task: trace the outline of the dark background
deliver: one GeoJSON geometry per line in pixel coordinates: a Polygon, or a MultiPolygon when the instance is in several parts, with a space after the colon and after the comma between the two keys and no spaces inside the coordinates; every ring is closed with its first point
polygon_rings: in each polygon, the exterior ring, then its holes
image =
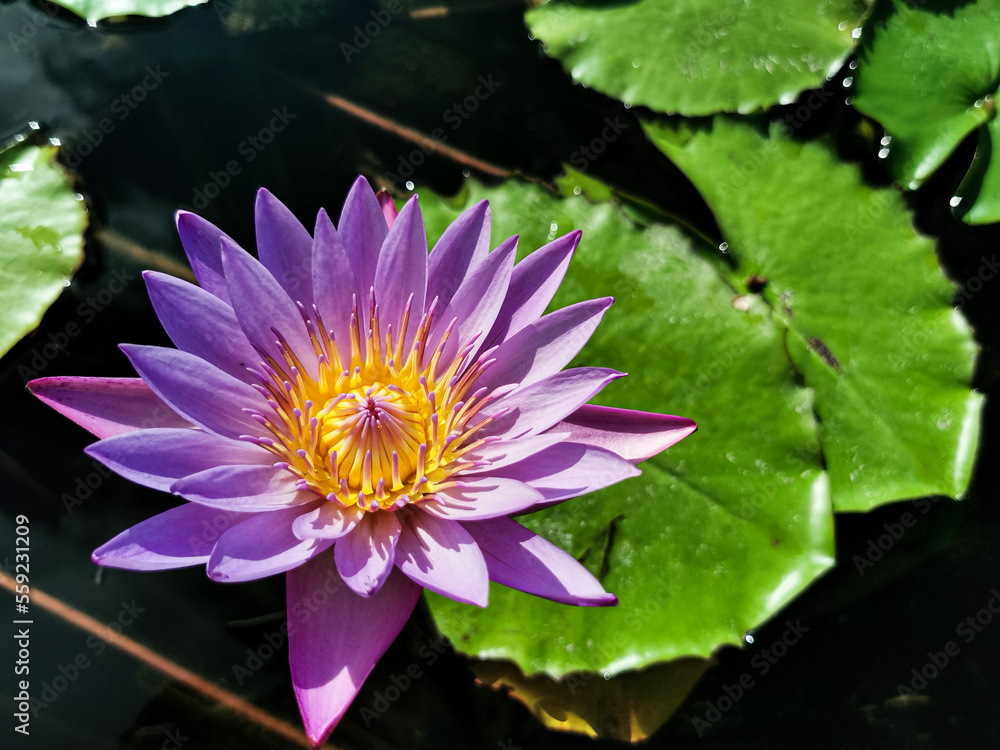
{"type": "MultiPolygon", "coordinates": [[[[171,218],[178,206],[189,205],[251,247],[254,192],[264,184],[304,220],[324,205],[336,213],[357,173],[406,195],[391,175],[404,163],[422,161],[409,180],[447,195],[461,188],[464,170],[489,183],[506,171],[546,183],[615,116],[632,125],[588,169],[614,186],[655,203],[696,233],[720,242],[712,216],[690,184],[641,134],[634,109],[575,84],[526,32],[519,1],[455,2],[444,16],[410,2],[347,61],[342,49],[380,6],[367,2],[212,2],[161,20],[135,19],[91,27],[61,8],[21,0],[0,3],[0,145],[22,133],[35,140],[60,139],[91,212],[84,265],[38,329],[0,361],[0,540],[0,559],[11,569],[15,514],[31,518],[32,584],[106,623],[134,617],[124,634],[298,725],[284,649],[244,674],[233,671],[280,629],[284,611],[283,576],[233,587],[211,583],[199,568],[156,574],[97,569],[88,553],[118,531],[174,504],[168,496],[101,474],[81,450],[93,438],[26,394],[24,381],[40,375],[132,375],[117,343],[167,344],[137,274],[144,268],[186,263],[171,218]],[[329,103],[331,93],[426,136],[441,127],[450,145],[497,168],[485,171],[459,158],[410,156],[418,147],[387,126],[329,103]],[[447,112],[475,91],[480,75],[497,83],[496,90],[456,127],[447,112]],[[268,125],[275,107],[295,117],[260,150],[241,145],[268,125]],[[233,159],[240,169],[203,208],[193,201],[233,159]],[[147,67],[167,74],[133,109],[122,99],[147,76],[147,67]],[[72,320],[83,330],[52,357],[35,357],[72,320]],[[114,273],[135,279],[106,301],[114,273]],[[102,293],[99,312],[85,320],[79,308],[102,293]],[[99,131],[102,117],[114,124],[109,135],[99,131]]],[[[955,633],[1000,590],[996,461],[1000,415],[992,397],[997,387],[998,284],[994,278],[964,306],[982,347],[975,384],[987,394],[982,441],[972,486],[963,502],[899,503],[869,514],[837,516],[838,566],[754,635],[744,651],[726,648],[674,717],[648,743],[655,748],[993,748],[1000,739],[1000,621],[955,633]],[[900,696],[897,690],[951,639],[961,650],[917,696],[900,696]],[[861,575],[854,560],[909,511],[917,525],[861,575]],[[754,659],[785,633],[789,619],[809,630],[765,676],[754,659]],[[747,673],[755,686],[713,721],[720,698],[747,673]]],[[[32,723],[30,739],[13,733],[13,717],[0,720],[0,746],[40,748],[282,748],[292,746],[35,607],[31,666],[33,687],[55,678],[82,653],[88,662],[32,723]]],[[[437,636],[422,605],[369,679],[330,742],[344,748],[581,748],[625,745],[550,732],[506,695],[476,684],[464,658],[449,649],[432,665],[421,655],[437,636]],[[360,712],[414,662],[424,675],[377,719],[366,722],[360,712]]],[[[908,194],[919,229],[939,239],[939,255],[949,275],[962,285],[1000,248],[1000,228],[968,228],[952,218],[947,203],[975,149],[968,141],[920,192],[908,194]]],[[[800,138],[830,137],[875,185],[888,181],[876,154],[879,131],[844,103],[841,80],[830,80],[824,108],[793,134],[800,138]]],[[[3,667],[0,696],[9,707],[14,675],[3,667]]],[[[798,105],[768,112],[776,120],[798,105]]]]}

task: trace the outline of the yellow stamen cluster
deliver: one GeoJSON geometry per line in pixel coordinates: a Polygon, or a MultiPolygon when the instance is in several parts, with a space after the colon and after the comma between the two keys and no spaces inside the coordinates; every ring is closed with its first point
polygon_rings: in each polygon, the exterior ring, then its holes
{"type": "Polygon", "coordinates": [[[260,350],[263,359],[257,388],[267,399],[274,414],[249,413],[274,436],[253,439],[279,457],[281,465],[298,477],[298,485],[343,506],[356,505],[366,510],[396,510],[454,484],[453,475],[475,465],[463,457],[485,442],[471,439],[491,420],[485,419],[470,427],[469,422],[489,399],[484,389],[468,393],[491,360],[468,361],[475,345],[469,341],[448,364],[441,361],[455,322],[443,333],[433,351],[426,351],[432,320],[430,313],[422,316],[411,345],[403,350],[411,311],[409,302],[403,314],[398,338],[389,326],[384,337],[380,334],[379,311],[372,299],[367,330],[362,335],[356,301],[350,327],[350,342],[340,347],[314,307],[311,316],[302,311],[318,363],[318,375],[314,379],[280,334],[275,331],[283,362],[260,350]]]}

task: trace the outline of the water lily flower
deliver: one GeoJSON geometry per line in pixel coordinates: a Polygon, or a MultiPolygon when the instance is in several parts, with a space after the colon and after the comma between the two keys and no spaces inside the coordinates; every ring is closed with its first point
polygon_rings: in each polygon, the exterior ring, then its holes
{"type": "Polygon", "coordinates": [[[516,236],[490,250],[490,211],[485,201],[470,208],[447,229],[430,252],[416,196],[401,209],[359,177],[347,197],[337,228],[321,209],[312,236],[272,194],[261,189],[256,202],[257,260],[205,219],[180,211],[176,225],[200,287],[154,271],[143,274],[155,311],[176,347],[121,345],[140,378],[52,377],[29,382],[32,393],[100,438],[87,452],[123,477],[189,501],[127,529],[92,553],[97,564],[134,570],[159,570],[204,564],[211,579],[235,583],[286,572],[291,673],[307,736],[319,745],[338,722],[374,665],[405,624],[423,588],[475,605],[486,606],[491,581],[558,602],[589,607],[617,602],[577,560],[511,518],[637,476],[639,463],[695,431],[689,419],[589,405],[588,401],[623,373],[596,367],[565,368],[590,337],[613,300],[588,300],[545,314],[580,239],[577,231],[555,240],[515,264],[516,236]]]}

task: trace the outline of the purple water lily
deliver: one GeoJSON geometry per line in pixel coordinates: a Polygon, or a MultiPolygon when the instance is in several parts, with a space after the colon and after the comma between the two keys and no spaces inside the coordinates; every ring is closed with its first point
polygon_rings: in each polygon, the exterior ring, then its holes
{"type": "Polygon", "coordinates": [[[574,558],[510,518],[637,476],[636,464],[665,449],[696,429],[686,418],[587,405],[588,401],[622,373],[594,366],[563,370],[593,333],[612,299],[589,300],[544,314],[579,242],[579,231],[555,240],[515,264],[516,236],[490,250],[490,211],[485,201],[470,208],[447,229],[430,253],[416,197],[401,210],[359,177],[347,197],[337,229],[321,209],[312,236],[272,194],[261,189],[255,206],[259,262],[213,225],[191,213],[178,213],[177,228],[200,287],[153,271],[144,274],[154,309],[177,348],[122,345],[141,378],[44,378],[28,383],[32,393],[100,438],[86,452],[131,481],[177,494],[189,502],[131,527],[93,552],[100,565],[137,570],[160,570],[203,564],[214,581],[236,582],[287,572],[290,664],[295,689],[309,740],[321,743],[344,713],[372,668],[407,620],[423,588],[478,606],[487,605],[489,580],[562,603],[589,606],[615,605],[616,599],[574,558]]]}

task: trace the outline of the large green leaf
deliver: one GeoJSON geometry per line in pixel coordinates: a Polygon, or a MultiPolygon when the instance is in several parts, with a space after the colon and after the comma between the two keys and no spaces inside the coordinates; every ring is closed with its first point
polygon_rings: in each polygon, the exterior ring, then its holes
{"type": "Polygon", "coordinates": [[[995,131],[984,126],[996,116],[995,98],[1000,84],[1000,0],[982,0],[945,12],[938,8],[912,8],[897,2],[895,13],[883,24],[876,24],[874,34],[867,43],[857,71],[857,93],[853,102],[858,109],[880,121],[891,140],[883,153],[895,178],[909,189],[915,189],[945,161],[965,136],[980,127],[980,165],[963,187],[959,208],[971,223],[1000,221],[999,167],[995,131]],[[987,168],[992,174],[984,183],[987,168]]]}
{"type": "Polygon", "coordinates": [[[916,234],[900,196],[893,190],[866,187],[857,168],[840,163],[825,143],[792,143],[775,128],[769,139],[749,124],[719,115],[708,127],[691,132],[647,123],[648,135],[691,179],[715,213],[736,265],[732,278],[743,289],[765,283],[762,295],[789,330],[788,351],[815,393],[822,442],[836,510],[865,510],[890,501],[925,495],[960,495],[966,489],[977,442],[981,397],[968,388],[975,349],[967,322],[950,304],[956,288],[941,273],[931,240],[916,234]]]}
{"type": "Polygon", "coordinates": [[[65,173],[54,161],[56,148],[19,144],[0,153],[0,322],[0,355],[7,352],[19,339],[38,325],[45,311],[59,295],[82,260],[82,233],[87,223],[85,207],[75,197],[65,173]]]}
{"type": "Polygon", "coordinates": [[[832,518],[826,474],[821,470],[810,391],[801,386],[784,353],[783,332],[760,301],[744,312],[733,305],[733,292],[675,226],[638,227],[611,203],[591,204],[584,197],[558,198],[535,186],[510,181],[493,190],[471,182],[457,205],[424,192],[421,199],[430,236],[435,238],[465,205],[488,197],[494,219],[494,240],[519,232],[522,254],[578,227],[584,237],[554,306],[611,294],[617,300],[576,364],[609,366],[631,374],[602,393],[599,402],[634,409],[680,414],[697,419],[699,432],[642,465],[643,476],[527,517],[526,524],[586,563],[620,599],[617,608],[589,609],[560,605],[494,585],[488,609],[480,610],[432,595],[431,606],[439,625],[460,649],[483,656],[515,659],[527,673],[602,670],[612,673],[683,655],[707,655],[721,643],[740,643],[745,631],[771,616],[832,563],[832,518]]]}
{"type": "MultiPolygon", "coordinates": [[[[186,7],[202,4],[208,0],[53,0],[58,4],[72,11],[88,21],[94,22],[107,18],[133,15],[138,16],[160,17],[172,14],[186,7]]],[[[222,0],[221,7],[227,8],[237,4],[240,0],[222,0]]]]}
{"type": "Polygon", "coordinates": [[[788,103],[805,89],[818,87],[840,67],[854,46],[858,27],[862,24],[868,5],[860,0],[822,0],[790,3],[784,0],[638,0],[634,2],[583,2],[579,0],[552,0],[528,13],[526,19],[532,33],[544,42],[547,53],[559,59],[575,80],[632,104],[645,105],[663,112],[700,115],[721,111],[750,112],[779,102],[788,103]]]}

